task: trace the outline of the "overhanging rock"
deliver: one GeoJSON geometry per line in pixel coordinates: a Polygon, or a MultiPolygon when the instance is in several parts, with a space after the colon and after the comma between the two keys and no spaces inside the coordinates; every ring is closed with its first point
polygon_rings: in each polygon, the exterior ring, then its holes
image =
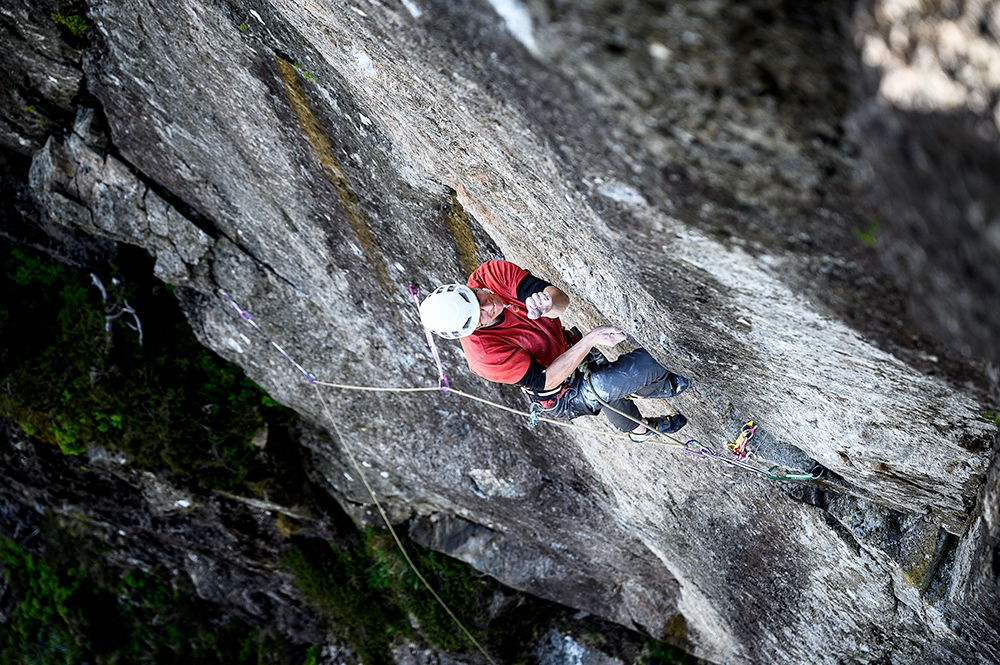
{"type": "MultiPolygon", "coordinates": [[[[947,603],[928,591],[950,584],[949,569],[978,549],[958,543],[975,512],[996,434],[975,398],[877,347],[794,285],[808,263],[789,247],[755,252],[712,235],[631,184],[653,158],[614,132],[588,96],[512,42],[493,14],[477,4],[431,5],[417,17],[400,6],[253,2],[155,4],[133,0],[89,5],[100,45],[87,55],[88,86],[105,108],[114,146],[129,163],[198,213],[198,226],[163,200],[118,161],[86,141],[85,116],[70,137],[51,140],[35,159],[32,175],[41,202],[55,219],[155,253],[162,277],[173,281],[199,337],[319,428],[310,445],[330,487],[348,502],[369,501],[333,436],[314,390],[290,364],[244,325],[217,291],[230,293],[292,356],[322,379],[364,386],[427,386],[437,380],[406,285],[455,281],[477,261],[501,255],[564,287],[575,300],[567,324],[615,323],[695,385],[672,403],[691,419],[684,435],[721,447],[749,417],[762,424],[762,464],[822,465],[834,474],[826,489],[792,490],[746,472],[652,446],[627,445],[602,435],[531,430],[517,417],[441,394],[329,393],[341,429],[398,515],[422,516],[443,527],[427,540],[511,584],[684,644],[709,660],[733,662],[836,662],[840,659],[919,661],[939,654],[990,653],[997,645],[971,645],[950,618],[969,593],[954,589],[947,603]],[[855,505],[881,517],[863,523],[885,537],[870,537],[847,512],[855,505]],[[923,569],[894,545],[903,542],[930,549],[923,569]],[[476,482],[488,468],[493,486],[518,490],[484,493],[476,482]]],[[[442,349],[455,386],[511,406],[521,407],[517,393],[469,377],[457,345],[442,349]]],[[[710,214],[732,214],[706,190],[691,205],[710,214]]],[[[662,404],[643,403],[649,415],[665,410],[662,404]]]]}

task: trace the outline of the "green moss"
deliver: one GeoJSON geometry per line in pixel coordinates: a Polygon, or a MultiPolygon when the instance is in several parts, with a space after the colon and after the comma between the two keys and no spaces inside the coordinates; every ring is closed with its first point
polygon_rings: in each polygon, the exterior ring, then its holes
{"type": "Polygon", "coordinates": [[[995,425],[1000,426],[1000,415],[999,415],[992,411],[987,411],[982,414],[982,418],[994,424],[995,425]]]}
{"type": "Polygon", "coordinates": [[[685,618],[682,613],[677,613],[668,621],[664,629],[664,637],[669,640],[672,644],[688,644],[688,626],[685,618]]]}
{"type": "Polygon", "coordinates": [[[304,543],[291,549],[284,558],[284,563],[292,572],[303,593],[327,618],[332,630],[348,643],[364,664],[373,665],[393,663],[391,648],[397,636],[409,634],[409,626],[404,615],[389,600],[384,592],[370,583],[366,559],[357,551],[344,550],[331,542],[327,548],[313,543],[304,543]]]}
{"type": "Polygon", "coordinates": [[[316,82],[315,81],[314,77],[297,62],[293,63],[293,65],[302,75],[306,79],[312,82],[316,82]]]}
{"type": "MultiPolygon", "coordinates": [[[[323,172],[335,190],[341,202],[344,213],[358,240],[367,264],[372,270],[385,292],[389,293],[397,288],[390,276],[384,260],[385,253],[381,247],[368,216],[361,204],[360,198],[348,179],[346,172],[338,160],[332,141],[313,110],[299,75],[301,67],[278,56],[276,60],[277,71],[284,86],[289,105],[299,121],[300,127],[313,150],[323,172]]],[[[311,80],[307,72],[302,75],[311,80]]]]}
{"type": "Polygon", "coordinates": [[[648,665],[691,665],[704,662],[692,656],[681,649],[664,642],[652,641],[647,644],[646,653],[642,662],[648,665]]]}
{"type": "Polygon", "coordinates": [[[88,30],[90,26],[82,16],[76,15],[67,15],[59,13],[52,13],[51,17],[54,23],[66,29],[72,34],[77,37],[82,36],[88,30]]]}
{"type": "Polygon", "coordinates": [[[911,542],[898,559],[904,577],[911,586],[922,592],[928,587],[936,571],[947,543],[947,534],[942,530],[935,531],[927,530],[919,541],[911,542]]]}
{"type": "Polygon", "coordinates": [[[30,435],[59,447],[65,454],[80,455],[90,444],[124,452],[141,468],[166,469],[192,476],[202,488],[232,489],[270,474],[251,438],[267,421],[288,422],[292,416],[242,374],[241,369],[206,350],[196,341],[172,296],[151,279],[147,283],[125,277],[122,266],[113,266],[104,280],[110,302],[105,304],[88,274],[2,241],[0,245],[0,286],[6,298],[0,319],[0,378],[8,388],[0,396],[0,415],[12,417],[30,435]],[[106,330],[105,307],[127,302],[136,310],[145,330],[142,345],[128,314],[111,321],[111,331],[106,330]]]}
{"type": "Polygon", "coordinates": [[[46,527],[48,545],[43,556],[29,552],[13,541],[0,536],[0,558],[15,600],[15,606],[0,635],[0,665],[55,663],[191,663],[299,665],[305,655],[304,647],[294,647],[281,638],[254,629],[234,617],[222,615],[186,591],[169,586],[155,576],[134,568],[118,568],[106,563],[93,543],[67,533],[50,520],[46,527]]]}
{"type": "Polygon", "coordinates": [[[881,228],[882,223],[879,219],[874,219],[867,224],[863,229],[855,229],[854,234],[857,239],[869,246],[874,247],[877,242],[876,232],[881,228]]]}
{"type": "Polygon", "coordinates": [[[309,647],[306,652],[305,660],[303,661],[303,665],[319,665],[319,658],[321,654],[321,649],[317,646],[314,645],[309,647]]]}
{"type": "MultiPolygon", "coordinates": [[[[405,562],[388,533],[369,529],[363,537],[346,545],[330,542],[325,548],[304,541],[293,547],[284,560],[306,597],[326,615],[333,630],[337,630],[364,663],[392,663],[392,646],[404,638],[420,641],[453,651],[471,652],[474,648],[405,562]]],[[[488,603],[499,585],[478,574],[466,565],[407,541],[406,546],[418,567],[453,611],[480,641],[490,641],[486,631],[488,603]]]]}
{"type": "Polygon", "coordinates": [[[464,273],[468,276],[480,265],[477,249],[472,230],[470,219],[458,199],[456,193],[452,192],[450,205],[445,207],[445,224],[455,240],[460,265],[464,273]]]}

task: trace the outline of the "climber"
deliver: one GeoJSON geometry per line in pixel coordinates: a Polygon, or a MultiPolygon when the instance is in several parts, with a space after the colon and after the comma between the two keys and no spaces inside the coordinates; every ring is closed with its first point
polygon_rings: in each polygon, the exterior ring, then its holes
{"type": "Polygon", "coordinates": [[[569,307],[569,298],[562,290],[508,261],[497,260],[485,262],[470,275],[467,285],[449,283],[436,289],[419,307],[423,325],[445,339],[459,339],[472,372],[493,382],[518,385],[546,413],[566,419],[601,413],[601,399],[615,409],[605,412],[610,423],[638,443],[656,436],[651,430],[673,434],[688,422],[682,414],[644,418],[630,397],[670,398],[686,390],[690,381],[661,367],[642,347],[609,363],[594,345],[613,347],[627,337],[618,327],[599,326],[583,336],[563,328],[559,316],[569,307]],[[590,381],[586,376],[580,367],[590,368],[590,381]]]}

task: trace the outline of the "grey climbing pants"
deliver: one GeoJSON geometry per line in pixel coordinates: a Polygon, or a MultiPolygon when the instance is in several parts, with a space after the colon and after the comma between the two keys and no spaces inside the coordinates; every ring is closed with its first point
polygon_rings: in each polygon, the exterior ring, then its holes
{"type": "MultiPolygon", "coordinates": [[[[598,415],[603,407],[597,396],[615,409],[637,420],[642,418],[636,405],[624,397],[631,395],[646,397],[660,393],[665,387],[669,373],[645,350],[641,348],[621,356],[613,362],[601,364],[592,363],[589,384],[582,372],[578,372],[572,377],[569,388],[546,412],[561,418],[571,419],[583,415],[598,415]]],[[[609,409],[605,414],[610,423],[622,432],[629,432],[637,426],[634,421],[609,409]]]]}

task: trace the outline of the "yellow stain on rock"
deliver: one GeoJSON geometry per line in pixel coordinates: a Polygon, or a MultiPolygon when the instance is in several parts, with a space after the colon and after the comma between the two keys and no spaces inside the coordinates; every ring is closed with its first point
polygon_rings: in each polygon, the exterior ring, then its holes
{"type": "Polygon", "coordinates": [[[445,223],[455,240],[457,249],[460,266],[464,274],[468,277],[479,265],[478,252],[473,235],[470,220],[456,194],[452,193],[450,207],[445,215],[445,223]]]}
{"type": "Polygon", "coordinates": [[[359,242],[367,264],[374,271],[379,282],[386,292],[390,292],[395,288],[382,258],[383,254],[377,238],[354,190],[351,186],[337,157],[330,139],[309,104],[302,81],[295,66],[280,56],[277,60],[277,69],[284,86],[289,103],[299,122],[303,133],[314,151],[324,173],[333,186],[341,202],[345,214],[359,242]]]}
{"type": "Polygon", "coordinates": [[[689,650],[691,646],[689,639],[688,626],[685,618],[682,614],[678,612],[666,623],[663,633],[663,638],[669,643],[689,650]]]}

